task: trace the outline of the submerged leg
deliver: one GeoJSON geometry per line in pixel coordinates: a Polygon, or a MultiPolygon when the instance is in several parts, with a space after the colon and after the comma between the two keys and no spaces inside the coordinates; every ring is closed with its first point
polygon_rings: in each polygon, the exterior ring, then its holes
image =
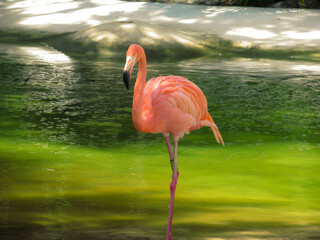
{"type": "Polygon", "coordinates": [[[168,151],[170,159],[171,168],[173,172],[173,168],[174,158],[171,145],[170,138],[168,133],[164,134],[163,133],[165,140],[168,151]]]}
{"type": "Polygon", "coordinates": [[[168,219],[167,236],[166,240],[171,240],[172,224],[173,211],[174,203],[175,192],[179,173],[177,170],[177,151],[178,139],[175,139],[174,137],[174,160],[173,169],[172,180],[170,186],[170,190],[171,194],[170,196],[169,215],[168,219]]]}

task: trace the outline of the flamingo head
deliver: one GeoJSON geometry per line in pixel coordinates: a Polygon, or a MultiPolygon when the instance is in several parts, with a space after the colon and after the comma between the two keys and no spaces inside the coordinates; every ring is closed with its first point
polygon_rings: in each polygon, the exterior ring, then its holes
{"type": "Polygon", "coordinates": [[[123,80],[126,87],[129,91],[131,80],[131,76],[133,67],[141,58],[144,54],[144,51],[142,47],[136,44],[132,44],[128,49],[127,51],[126,58],[126,63],[123,72],[123,80]]]}

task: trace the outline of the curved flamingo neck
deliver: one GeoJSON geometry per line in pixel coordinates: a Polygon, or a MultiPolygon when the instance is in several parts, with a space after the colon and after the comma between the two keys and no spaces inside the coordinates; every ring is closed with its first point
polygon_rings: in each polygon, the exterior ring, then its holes
{"type": "Polygon", "coordinates": [[[139,68],[137,77],[134,89],[133,107],[137,107],[141,106],[141,102],[143,97],[143,90],[145,85],[146,79],[146,57],[144,54],[139,61],[139,68]],[[134,105],[139,104],[136,106],[134,105]]]}
{"type": "Polygon", "coordinates": [[[144,53],[143,55],[139,61],[139,68],[137,77],[134,89],[133,103],[132,112],[132,116],[133,122],[137,130],[142,131],[143,131],[143,129],[146,125],[145,121],[142,118],[143,98],[143,94],[145,86],[146,78],[146,57],[144,53]]]}

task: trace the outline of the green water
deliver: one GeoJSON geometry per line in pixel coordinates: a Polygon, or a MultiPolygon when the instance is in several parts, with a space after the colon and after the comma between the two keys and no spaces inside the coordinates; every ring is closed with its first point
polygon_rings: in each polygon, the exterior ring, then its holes
{"type": "MultiPolygon", "coordinates": [[[[135,130],[131,120],[132,90],[127,91],[122,81],[123,60],[98,60],[74,59],[49,47],[0,44],[0,51],[0,195],[0,239],[165,239],[171,172],[166,146],[161,135],[140,133],[135,130]]],[[[163,62],[154,61],[148,64],[148,78],[159,75],[181,75],[195,82],[207,96],[209,111],[218,125],[227,147],[216,144],[210,128],[203,128],[185,136],[179,143],[178,162],[180,174],[176,195],[173,225],[173,239],[320,239],[320,202],[319,87],[320,69],[316,63],[296,61],[288,56],[288,60],[226,58],[222,58],[163,62]]]]}

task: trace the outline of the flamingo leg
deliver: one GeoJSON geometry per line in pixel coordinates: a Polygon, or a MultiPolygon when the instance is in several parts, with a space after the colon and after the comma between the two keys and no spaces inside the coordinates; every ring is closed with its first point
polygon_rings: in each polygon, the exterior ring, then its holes
{"type": "Polygon", "coordinates": [[[170,186],[170,191],[171,193],[170,198],[169,213],[167,231],[167,235],[166,239],[168,240],[172,240],[171,236],[172,230],[172,220],[173,214],[174,200],[177,182],[179,174],[179,173],[177,170],[177,151],[178,139],[174,139],[174,160],[173,169],[172,180],[170,186]]]}
{"type": "Polygon", "coordinates": [[[171,145],[169,134],[165,133],[167,134],[163,134],[165,139],[166,144],[168,151],[170,159],[170,162],[172,171],[173,173],[174,158],[171,145]]]}

